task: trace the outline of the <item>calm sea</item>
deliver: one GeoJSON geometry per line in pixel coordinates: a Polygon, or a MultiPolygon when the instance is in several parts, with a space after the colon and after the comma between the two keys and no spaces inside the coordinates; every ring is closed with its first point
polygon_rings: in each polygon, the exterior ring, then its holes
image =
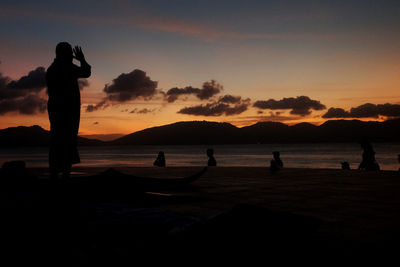
{"type": "MultiPolygon", "coordinates": [[[[159,151],[164,151],[167,166],[205,166],[207,162],[206,149],[210,147],[214,148],[214,153],[218,166],[245,166],[264,167],[269,166],[273,151],[280,151],[285,167],[292,168],[341,168],[340,162],[345,161],[349,162],[352,169],[357,168],[361,160],[362,151],[358,143],[317,143],[313,144],[266,144],[244,145],[221,145],[207,146],[203,145],[181,146],[132,146],[110,147],[80,147],[81,162],[80,167],[104,167],[151,166],[159,151]]],[[[0,163],[11,160],[25,160],[28,167],[47,167],[47,148],[42,147],[24,148],[2,149],[0,153],[0,163]]],[[[377,161],[383,170],[398,170],[400,166],[397,160],[397,156],[400,152],[400,143],[373,143],[377,161]]]]}

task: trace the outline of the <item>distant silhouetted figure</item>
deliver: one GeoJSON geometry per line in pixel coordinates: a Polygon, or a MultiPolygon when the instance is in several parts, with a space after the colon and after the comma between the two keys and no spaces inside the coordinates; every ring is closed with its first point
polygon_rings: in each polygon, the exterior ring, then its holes
{"type": "Polygon", "coordinates": [[[51,132],[49,155],[49,162],[51,178],[56,178],[61,171],[64,178],[69,177],[72,164],[79,163],[80,159],[77,147],[77,137],[80,119],[80,93],[78,83],[78,78],[88,78],[91,74],[91,67],[86,61],[81,48],[77,46],[73,49],[69,43],[65,42],[61,42],[56,47],[56,58],[46,72],[46,80],[48,91],[48,111],[50,123],[50,134],[51,132]],[[74,58],[80,62],[80,67],[72,63],[74,58]]]}
{"type": "Polygon", "coordinates": [[[158,154],[157,158],[156,159],[153,164],[155,166],[161,167],[165,167],[166,165],[165,156],[163,151],[160,151],[158,154]]]}
{"type": "Polygon", "coordinates": [[[379,164],[377,162],[375,158],[375,153],[370,142],[366,141],[361,141],[360,144],[363,150],[362,157],[362,161],[359,166],[358,169],[359,170],[380,170],[379,164]]]}
{"type": "Polygon", "coordinates": [[[350,166],[348,162],[341,162],[341,166],[343,170],[350,170],[350,166]]]}
{"type": "Polygon", "coordinates": [[[280,152],[276,151],[275,151],[271,154],[273,154],[273,158],[270,163],[270,169],[271,171],[275,171],[279,170],[283,168],[283,163],[281,159],[280,158],[280,152]]]}
{"type": "Polygon", "coordinates": [[[209,166],[216,166],[217,164],[217,163],[214,157],[214,150],[210,148],[206,151],[208,158],[209,156],[208,165],[209,166]]]}

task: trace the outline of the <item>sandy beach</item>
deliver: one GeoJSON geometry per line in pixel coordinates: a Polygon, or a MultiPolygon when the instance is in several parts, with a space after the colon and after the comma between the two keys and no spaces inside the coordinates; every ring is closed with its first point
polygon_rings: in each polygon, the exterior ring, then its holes
{"type": "MultiPolygon", "coordinates": [[[[251,242],[268,241],[268,236],[275,232],[291,232],[297,238],[276,236],[270,240],[277,243],[276,250],[284,249],[293,252],[294,244],[307,247],[309,255],[300,249],[304,257],[318,254],[356,257],[372,253],[392,255],[399,247],[397,243],[400,233],[400,173],[392,171],[369,172],[353,170],[315,169],[284,169],[272,174],[268,168],[224,167],[209,167],[207,172],[198,180],[183,188],[162,188],[138,193],[132,188],[124,188],[122,193],[110,192],[109,197],[98,199],[91,199],[82,193],[78,194],[72,188],[58,196],[58,201],[67,195],[68,201],[62,204],[64,210],[72,202],[84,215],[78,220],[86,226],[80,233],[84,235],[90,233],[86,239],[92,252],[80,252],[80,257],[89,258],[109,253],[119,258],[130,258],[139,248],[146,252],[150,248],[164,250],[157,246],[171,241],[171,233],[177,233],[179,238],[173,237],[175,243],[188,233],[196,232],[200,228],[200,233],[227,231],[224,236],[242,236],[236,240],[239,247],[249,245],[242,242],[251,242]],[[207,223],[211,218],[221,218],[220,214],[230,214],[222,225],[207,223]],[[290,230],[299,226],[299,236],[290,230]],[[272,218],[278,218],[275,224],[268,225],[272,218]],[[201,225],[191,228],[187,225],[201,225]],[[285,240],[283,244],[279,244],[279,240],[285,240]],[[254,231],[247,231],[254,226],[254,231]],[[284,217],[287,215],[300,217],[284,217]]],[[[199,171],[200,167],[181,167],[151,168],[140,167],[136,168],[118,168],[122,172],[142,177],[175,178],[184,177],[199,171]]],[[[47,195],[43,199],[36,194],[22,197],[17,194],[15,202],[3,200],[3,211],[12,208],[15,213],[24,208],[22,219],[26,221],[38,217],[33,215],[41,204],[57,197],[47,195]]],[[[106,168],[83,168],[75,167],[72,179],[101,172],[106,168]]],[[[46,169],[37,168],[29,170],[43,181],[46,179],[46,169]]],[[[256,245],[262,255],[268,256],[268,250],[276,245],[256,245]]],[[[183,238],[185,244],[192,244],[188,238],[183,238]]],[[[107,188],[100,194],[107,195],[107,188]]],[[[202,247],[203,253],[205,244],[196,244],[202,247]]],[[[217,242],[219,236],[212,235],[217,242]]],[[[54,205],[45,208],[54,209],[54,205]]],[[[64,220],[61,227],[67,224],[64,220]]]]}

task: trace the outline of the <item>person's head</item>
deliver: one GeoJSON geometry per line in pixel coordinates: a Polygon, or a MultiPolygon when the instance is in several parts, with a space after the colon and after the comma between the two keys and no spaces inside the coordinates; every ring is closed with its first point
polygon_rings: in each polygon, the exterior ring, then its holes
{"type": "Polygon", "coordinates": [[[158,153],[158,157],[164,157],[164,153],[165,152],[161,151],[158,153]]]}
{"type": "Polygon", "coordinates": [[[400,154],[398,154],[398,161],[400,164],[400,154]]]}
{"type": "Polygon", "coordinates": [[[209,150],[208,148],[206,152],[208,157],[212,157],[214,153],[214,150],[211,148],[209,148],[209,150]]]}
{"type": "Polygon", "coordinates": [[[72,62],[73,58],[73,50],[71,45],[67,42],[61,42],[57,44],[56,49],[56,58],[61,61],[66,62],[72,62]]]}
{"type": "Polygon", "coordinates": [[[346,169],[346,170],[350,169],[350,166],[348,162],[341,162],[342,169],[346,169]]]}
{"type": "Polygon", "coordinates": [[[280,156],[280,152],[276,151],[275,151],[272,153],[274,158],[279,158],[280,156]]]}

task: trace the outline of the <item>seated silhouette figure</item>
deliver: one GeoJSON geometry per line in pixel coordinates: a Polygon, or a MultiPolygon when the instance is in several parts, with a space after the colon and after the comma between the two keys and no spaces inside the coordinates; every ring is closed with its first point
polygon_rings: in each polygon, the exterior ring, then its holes
{"type": "Polygon", "coordinates": [[[348,162],[341,162],[341,166],[343,170],[350,170],[350,166],[348,162]]]}
{"type": "Polygon", "coordinates": [[[156,159],[153,164],[155,166],[161,167],[165,167],[166,166],[166,162],[164,152],[162,151],[161,150],[158,154],[158,155],[156,159]]]}
{"type": "Polygon", "coordinates": [[[380,167],[375,158],[375,153],[372,147],[372,144],[368,141],[363,140],[359,142],[363,150],[362,157],[362,161],[359,166],[357,170],[370,170],[368,171],[380,170],[380,167]]]}
{"type": "Polygon", "coordinates": [[[212,148],[208,148],[210,149],[207,149],[206,153],[209,158],[208,162],[208,166],[216,166],[217,164],[217,163],[214,157],[214,150],[212,148]]]}
{"type": "Polygon", "coordinates": [[[88,78],[91,74],[91,67],[86,61],[81,48],[77,46],[74,49],[68,42],[62,42],[56,45],[56,56],[53,63],[49,67],[46,72],[46,78],[48,98],[48,112],[50,124],[50,141],[49,156],[50,178],[56,178],[61,171],[63,178],[69,178],[72,165],[81,162],[77,148],[77,137],[79,128],[81,103],[80,98],[80,92],[78,84],[78,78],[88,78]],[[80,62],[80,66],[73,64],[73,57],[80,62]]]}
{"type": "Polygon", "coordinates": [[[276,151],[275,151],[271,154],[273,154],[273,158],[270,162],[270,170],[273,171],[277,171],[283,168],[283,163],[281,159],[280,158],[280,152],[276,151]]]}

